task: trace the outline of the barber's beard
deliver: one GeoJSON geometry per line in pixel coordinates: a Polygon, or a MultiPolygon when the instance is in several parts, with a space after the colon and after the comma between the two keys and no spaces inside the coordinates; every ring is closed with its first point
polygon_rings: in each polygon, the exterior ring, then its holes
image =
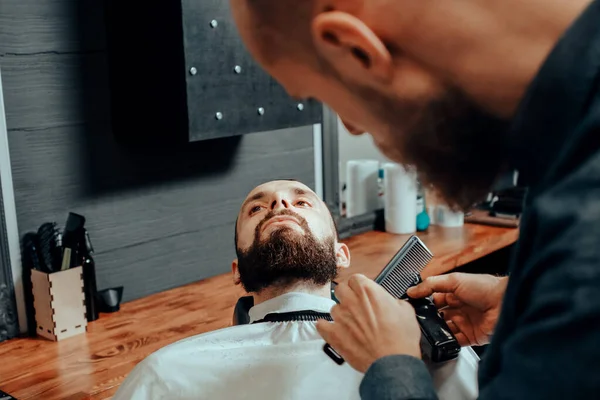
{"type": "Polygon", "coordinates": [[[274,288],[283,289],[299,283],[304,283],[316,286],[322,286],[332,281],[337,276],[337,261],[335,253],[335,238],[331,237],[320,241],[313,235],[304,219],[291,211],[284,210],[275,214],[269,213],[257,227],[253,244],[246,250],[237,249],[238,265],[241,283],[247,292],[259,293],[267,288],[274,288]],[[305,234],[286,226],[283,226],[271,232],[269,237],[261,241],[260,236],[260,228],[275,215],[291,215],[298,219],[305,234]]]}
{"type": "Polygon", "coordinates": [[[443,97],[429,103],[401,101],[393,99],[367,88],[347,86],[354,92],[369,102],[370,111],[388,125],[388,132],[373,133],[374,141],[386,156],[396,162],[416,166],[421,182],[426,185],[432,185],[449,206],[455,209],[467,210],[485,197],[502,171],[506,160],[506,144],[509,126],[509,121],[499,119],[483,110],[462,92],[454,88],[449,89],[443,97]]]}
{"type": "Polygon", "coordinates": [[[393,134],[398,146],[403,142],[407,162],[416,166],[423,183],[433,185],[452,208],[466,211],[476,203],[484,199],[505,166],[507,150],[506,146],[510,122],[499,119],[480,109],[460,91],[448,91],[444,98],[429,104],[405,136],[400,131],[393,134]]]}

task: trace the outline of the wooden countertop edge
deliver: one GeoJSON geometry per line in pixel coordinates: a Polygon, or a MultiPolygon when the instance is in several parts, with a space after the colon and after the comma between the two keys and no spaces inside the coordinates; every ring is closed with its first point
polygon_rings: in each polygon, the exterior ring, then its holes
{"type": "Polygon", "coordinates": [[[519,229],[510,229],[498,233],[497,238],[500,239],[488,244],[486,238],[471,243],[453,257],[450,255],[446,256],[447,259],[440,262],[434,262],[425,268],[423,275],[424,278],[431,276],[440,275],[451,271],[459,267],[467,264],[513,244],[518,240],[519,234],[519,229]]]}

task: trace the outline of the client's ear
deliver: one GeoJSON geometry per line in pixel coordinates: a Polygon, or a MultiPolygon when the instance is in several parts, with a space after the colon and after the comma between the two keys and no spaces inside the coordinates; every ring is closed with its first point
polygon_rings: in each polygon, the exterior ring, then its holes
{"type": "Polygon", "coordinates": [[[336,253],[337,267],[340,268],[348,268],[350,265],[350,254],[349,249],[347,245],[343,243],[337,243],[336,246],[336,253]]]}
{"type": "Polygon", "coordinates": [[[233,281],[234,285],[239,285],[241,282],[238,266],[238,260],[236,259],[234,259],[232,263],[232,269],[233,281]]]}

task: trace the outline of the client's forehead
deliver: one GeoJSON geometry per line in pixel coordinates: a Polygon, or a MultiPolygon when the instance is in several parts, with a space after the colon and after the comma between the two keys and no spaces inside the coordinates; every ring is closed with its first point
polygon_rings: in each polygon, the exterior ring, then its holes
{"type": "Polygon", "coordinates": [[[256,187],[248,194],[246,198],[249,198],[253,196],[258,193],[271,194],[276,192],[280,192],[287,191],[291,193],[302,191],[315,195],[313,191],[307,186],[300,182],[294,181],[279,180],[277,181],[273,181],[267,182],[256,187]]]}

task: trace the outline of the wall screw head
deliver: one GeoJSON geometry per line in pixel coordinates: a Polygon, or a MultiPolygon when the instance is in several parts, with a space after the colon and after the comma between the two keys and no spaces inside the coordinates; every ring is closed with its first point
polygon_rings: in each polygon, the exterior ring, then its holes
{"type": "Polygon", "coordinates": [[[197,74],[197,72],[198,72],[196,67],[191,67],[189,71],[189,73],[193,76],[197,74]]]}
{"type": "Polygon", "coordinates": [[[222,120],[223,118],[223,114],[220,112],[216,112],[215,117],[218,120],[222,120]]]}
{"type": "Polygon", "coordinates": [[[218,25],[218,21],[215,19],[214,19],[210,21],[210,25],[212,28],[216,28],[218,25]]]}
{"type": "Polygon", "coordinates": [[[300,103],[298,104],[297,105],[297,110],[302,111],[304,110],[304,104],[300,103]]]}
{"type": "Polygon", "coordinates": [[[262,115],[260,116],[264,115],[265,111],[266,110],[262,107],[259,107],[257,111],[259,115],[262,115]]]}
{"type": "Polygon", "coordinates": [[[237,64],[234,68],[234,72],[237,74],[240,74],[242,71],[242,67],[238,65],[237,64]]]}

